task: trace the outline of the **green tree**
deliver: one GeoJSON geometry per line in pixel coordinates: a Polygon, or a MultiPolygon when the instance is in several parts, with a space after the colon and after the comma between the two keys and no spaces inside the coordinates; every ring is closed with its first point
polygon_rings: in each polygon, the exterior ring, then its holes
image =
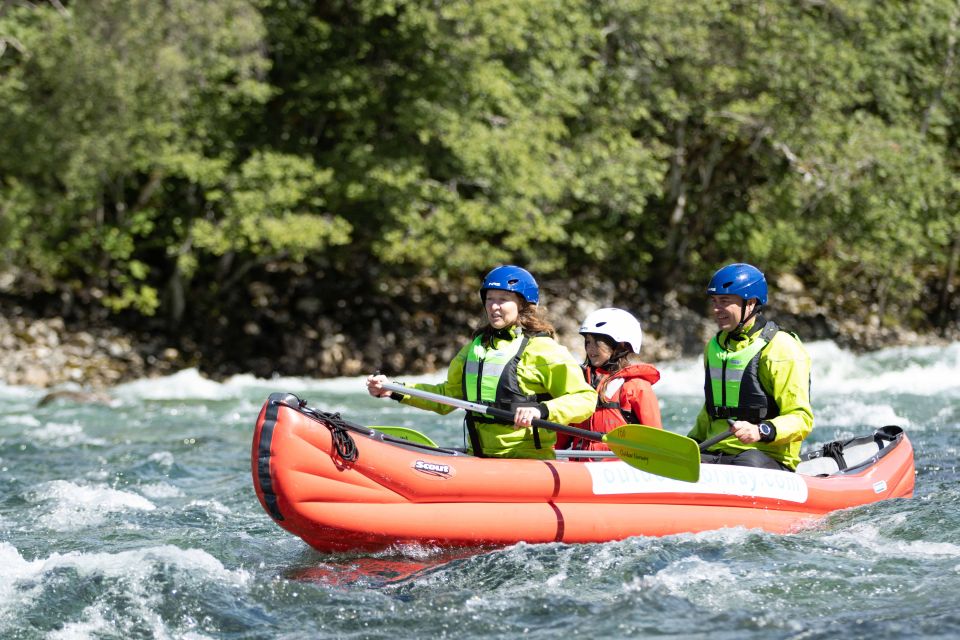
{"type": "Polygon", "coordinates": [[[5,3],[0,14],[0,260],[22,296],[43,292],[74,295],[87,310],[100,307],[136,320],[158,312],[198,339],[215,341],[215,351],[258,352],[268,367],[277,343],[257,335],[309,336],[283,347],[292,353],[330,350],[323,337],[349,332],[352,348],[399,349],[415,342],[425,358],[437,348],[423,337],[442,326],[461,327],[476,307],[462,304],[482,273],[498,262],[520,262],[562,295],[601,294],[608,301],[635,307],[670,294],[699,307],[703,282],[716,267],[731,260],[752,260],[771,274],[794,272],[830,313],[886,325],[956,323],[960,228],[957,211],[957,40],[960,11],[955,0],[806,2],[669,0],[428,2],[421,0],[212,0],[206,3],[93,0],[81,3],[5,3]]]}
{"type": "Polygon", "coordinates": [[[0,58],[0,129],[10,133],[0,140],[0,201],[6,222],[4,247],[11,261],[32,274],[43,290],[93,288],[94,296],[115,312],[129,307],[148,315],[156,311],[165,278],[191,274],[198,263],[197,250],[220,256],[229,251],[295,253],[345,241],[350,227],[335,217],[322,215],[322,186],[330,180],[330,173],[301,158],[250,151],[239,146],[245,127],[254,126],[273,89],[264,81],[270,64],[263,54],[264,32],[259,12],[249,1],[229,0],[208,3],[95,0],[60,9],[55,6],[16,6],[3,15],[0,30],[19,45],[0,58]],[[290,224],[297,224],[303,233],[291,235],[290,224]]]}

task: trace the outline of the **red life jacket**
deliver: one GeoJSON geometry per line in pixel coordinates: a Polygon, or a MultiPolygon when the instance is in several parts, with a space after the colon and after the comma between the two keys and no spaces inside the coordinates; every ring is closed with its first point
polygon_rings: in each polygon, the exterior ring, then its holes
{"type": "MultiPolygon", "coordinates": [[[[644,388],[657,382],[660,378],[660,373],[654,366],[646,363],[628,365],[628,366],[612,374],[601,368],[594,368],[588,365],[583,367],[586,378],[598,392],[597,409],[590,418],[576,426],[600,433],[607,433],[619,426],[626,424],[642,423],[661,428],[658,411],[655,422],[648,417],[635,415],[634,408],[638,400],[637,395],[638,388],[644,388]]],[[[568,448],[572,449],[596,451],[609,449],[604,443],[573,437],[570,441],[568,448]]],[[[563,445],[558,440],[558,448],[563,445]]]]}

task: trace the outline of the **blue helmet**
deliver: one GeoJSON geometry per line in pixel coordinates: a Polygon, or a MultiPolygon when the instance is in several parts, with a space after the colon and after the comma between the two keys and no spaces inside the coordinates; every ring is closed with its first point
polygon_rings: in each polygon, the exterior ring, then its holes
{"type": "Polygon", "coordinates": [[[528,302],[532,304],[537,304],[539,300],[539,288],[533,276],[526,270],[520,267],[512,265],[502,265],[491,270],[484,279],[480,289],[481,300],[485,301],[485,291],[491,289],[504,290],[514,292],[520,295],[528,302]]]}
{"type": "Polygon", "coordinates": [[[754,266],[743,263],[734,263],[720,269],[712,276],[706,291],[707,295],[736,295],[745,300],[757,298],[761,305],[766,304],[768,296],[767,284],[763,273],[754,266]]]}

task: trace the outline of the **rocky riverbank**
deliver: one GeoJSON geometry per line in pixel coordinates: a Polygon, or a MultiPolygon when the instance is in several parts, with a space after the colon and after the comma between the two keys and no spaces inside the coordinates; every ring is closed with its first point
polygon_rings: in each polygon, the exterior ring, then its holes
{"type": "MultiPolygon", "coordinates": [[[[166,375],[193,365],[214,380],[238,373],[251,373],[265,378],[275,374],[318,378],[361,375],[379,369],[396,374],[429,372],[444,367],[457,351],[475,318],[467,312],[455,322],[434,324],[429,332],[418,326],[412,317],[405,317],[383,330],[378,322],[366,336],[348,335],[344,325],[323,319],[321,325],[277,336],[272,357],[245,352],[235,341],[228,350],[221,344],[195,344],[190,338],[174,344],[154,335],[144,337],[112,326],[70,324],[61,317],[37,317],[19,306],[0,306],[0,383],[46,389],[78,388],[98,392],[129,380],[166,375]]],[[[688,310],[670,303],[661,305],[656,315],[646,312],[643,354],[653,363],[697,352],[709,334],[709,323],[688,310]]],[[[559,300],[547,310],[557,328],[560,339],[578,357],[583,357],[582,341],[578,334],[579,318],[598,306],[595,302],[559,300]]]]}
{"type": "MultiPolygon", "coordinates": [[[[43,318],[31,317],[18,308],[6,308],[0,318],[0,379],[4,384],[48,389],[73,388],[101,391],[126,381],[170,374],[185,367],[196,366],[206,375],[217,380],[233,373],[248,371],[264,377],[273,373],[321,378],[343,375],[359,375],[378,366],[374,359],[394,365],[398,372],[422,373],[444,366],[464,337],[458,326],[449,328],[450,336],[428,336],[433,344],[445,344],[444,353],[434,353],[413,334],[385,341],[382,336],[358,345],[358,338],[331,331],[315,337],[310,346],[294,340],[273,364],[279,370],[267,371],[261,358],[244,360],[244,353],[232,354],[232,360],[204,358],[204,346],[195,344],[188,353],[155,337],[143,338],[112,327],[69,326],[61,317],[43,318]],[[310,359],[290,350],[312,353],[310,359]]],[[[897,345],[913,345],[949,342],[959,336],[945,338],[880,327],[877,323],[828,319],[810,299],[795,295],[788,306],[770,315],[782,325],[796,332],[806,341],[829,339],[853,350],[870,350],[897,345]]],[[[655,308],[637,310],[645,326],[643,357],[654,363],[698,354],[715,328],[707,318],[666,298],[655,308]]],[[[598,305],[583,301],[557,304],[549,310],[562,340],[578,357],[582,357],[582,343],[577,333],[578,319],[598,305]]]]}
{"type": "Polygon", "coordinates": [[[15,315],[11,317],[0,315],[0,380],[9,385],[49,388],[72,385],[90,389],[105,389],[122,382],[152,375],[163,375],[181,369],[180,354],[175,348],[156,349],[156,345],[145,344],[115,328],[80,329],[67,327],[62,318],[32,318],[15,315]]]}

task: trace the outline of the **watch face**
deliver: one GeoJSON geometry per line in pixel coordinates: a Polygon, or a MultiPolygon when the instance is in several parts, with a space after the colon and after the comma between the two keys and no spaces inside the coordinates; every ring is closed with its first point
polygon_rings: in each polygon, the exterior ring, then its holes
{"type": "Polygon", "coordinates": [[[770,426],[764,423],[758,424],[759,432],[762,437],[767,437],[770,433],[770,426]]]}

